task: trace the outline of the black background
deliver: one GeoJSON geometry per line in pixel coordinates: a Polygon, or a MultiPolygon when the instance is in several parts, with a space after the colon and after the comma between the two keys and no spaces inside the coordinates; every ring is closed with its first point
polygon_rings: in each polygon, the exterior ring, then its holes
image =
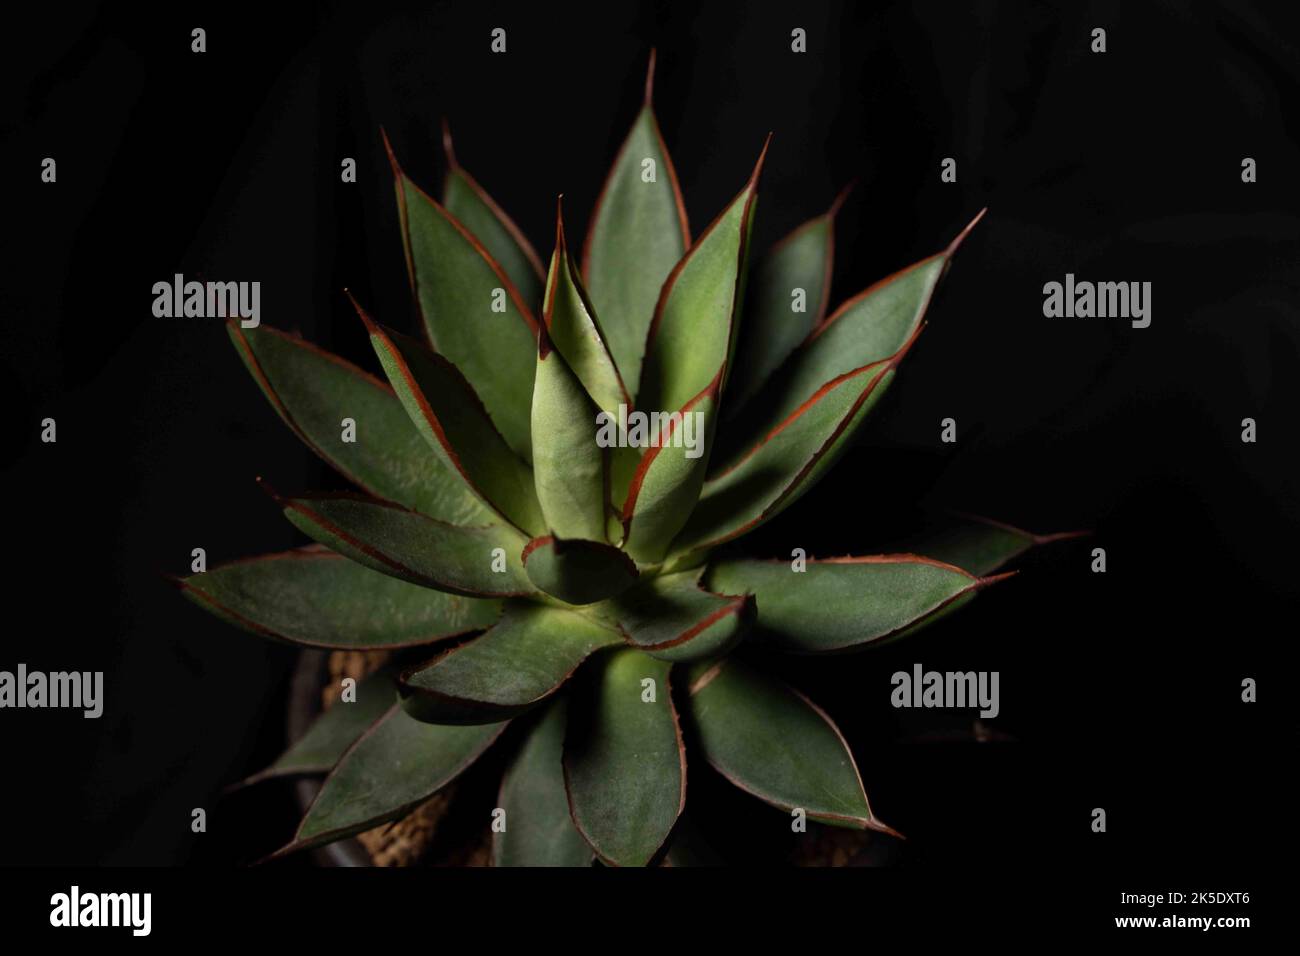
{"type": "MultiPolygon", "coordinates": [[[[437,121],[451,119],[460,159],[548,255],[555,195],[563,191],[572,235],[580,236],[606,169],[637,108],[648,49],[660,51],[655,103],[697,233],[740,187],[768,130],[775,133],[760,196],[759,248],[826,207],[844,182],[860,181],[838,223],[835,300],[942,247],[984,205],[991,211],[963,247],[930,312],[930,325],[857,449],[803,502],[753,537],[759,554],[873,552],[947,508],[983,513],[1041,532],[1091,529],[1094,540],[1055,545],[960,614],[900,646],[855,658],[791,664],[786,676],[826,703],[852,743],[876,812],[910,837],[895,860],[971,874],[1147,865],[1198,868],[1222,879],[1288,853],[1295,817],[1282,775],[1296,757],[1292,689],[1300,509],[1294,453],[1300,409],[1298,35],[1286,4],[611,4],[593,9],[481,2],[448,4],[194,5],[186,11],[120,6],[48,9],[11,33],[3,68],[4,271],[0,366],[6,614],[0,668],[106,670],[106,714],[96,722],[65,711],[4,711],[4,863],[244,864],[288,839],[297,811],[286,784],[219,799],[219,788],[267,764],[284,745],[283,698],[295,654],[239,633],[184,602],[156,572],[184,572],[199,545],[212,563],[301,543],[252,480],[260,473],[284,490],[330,487],[336,480],[277,420],[239,362],[219,321],[152,318],[152,283],[173,276],[261,281],[263,320],[376,368],[344,286],[384,322],[402,327],[411,314],[381,125],[411,176],[431,190],[441,181],[437,121]],[[888,674],[919,661],[928,668],[1000,670],[1004,743],[937,742],[971,727],[967,718],[890,709],[888,674]],[[1044,319],[1041,287],[1069,271],[1081,279],[1153,282],[1153,325],[1140,331],[1117,319],[1044,319]],[[509,53],[489,54],[489,30],[506,27],[509,53]],[[940,419],[957,418],[960,442],[940,444],[940,419]],[[190,833],[190,810],[208,808],[209,833],[190,833]],[[1258,679],[1260,704],[1240,702],[1242,678],[1258,679]],[[58,159],[58,184],[39,182],[42,157],[58,159]],[[359,182],[338,181],[343,156],[358,159],[359,182]],[[1108,29],[1108,53],[1088,52],[1093,27],[1108,29]],[[43,417],[58,419],[58,444],[38,440],[43,417]],[[1240,442],[1241,418],[1258,420],[1258,444],[1240,442]],[[808,30],[808,54],[789,52],[794,26],[808,30]],[[1090,832],[1091,808],[1107,808],[1109,832],[1090,832]],[[959,161],[957,184],[939,182],[944,156],[959,161]],[[207,29],[208,53],[190,53],[192,27],[207,29]],[[1094,546],[1107,549],[1108,573],[1088,571],[1094,546]],[[1241,183],[1244,156],[1258,160],[1259,182],[1241,183]]],[[[747,802],[718,824],[717,840],[745,860],[745,828],[785,823],[747,802]]]]}

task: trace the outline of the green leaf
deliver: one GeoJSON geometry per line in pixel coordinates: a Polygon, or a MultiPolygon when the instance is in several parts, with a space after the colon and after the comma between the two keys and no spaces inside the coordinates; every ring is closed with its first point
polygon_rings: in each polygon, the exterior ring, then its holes
{"type": "Polygon", "coordinates": [[[666,278],[648,335],[636,406],[645,411],[678,409],[708,387],[720,368],[726,368],[734,349],[735,316],[740,308],[757,187],[767,150],[766,142],[750,178],[735,199],[713,222],[666,278]]]}
{"type": "Polygon", "coordinates": [[[412,719],[395,704],[347,751],[323,785],[290,844],[273,854],[272,858],[343,839],[392,820],[399,819],[458,776],[479,757],[504,729],[504,723],[465,727],[428,724],[412,719]]]}
{"type": "Polygon", "coordinates": [[[517,557],[522,543],[515,533],[502,526],[468,527],[445,524],[387,502],[343,494],[321,494],[284,498],[271,492],[289,520],[311,538],[367,567],[413,584],[471,597],[511,597],[535,593],[517,557]]]}
{"type": "MultiPolygon", "coordinates": [[[[619,404],[631,406],[631,400],[612,356],[595,312],[568,253],[561,208],[557,208],[556,244],[547,279],[544,325],[552,341],[598,408],[617,417],[619,404]]],[[[628,269],[627,275],[638,273],[638,269],[628,269]]]]}
{"type": "Polygon", "coordinates": [[[894,369],[906,348],[887,361],[859,369],[833,381],[762,440],[747,457],[705,483],[698,504],[672,546],[675,552],[689,554],[686,563],[712,548],[752,530],[797,500],[835,463],[892,378],[894,369]]]}
{"type": "Polygon", "coordinates": [[[956,250],[982,216],[982,212],[953,241],[947,249],[878,282],[840,306],[780,367],[764,388],[727,429],[728,442],[715,458],[715,467],[723,470],[748,453],[770,432],[810,400],[827,383],[860,368],[888,359],[916,336],[938,281],[946,270],[956,250]]]}
{"type": "MultiPolygon", "coordinates": [[[[454,364],[414,340],[378,325],[357,305],[358,312],[369,331],[373,347],[410,418],[433,449],[483,502],[530,537],[545,530],[530,467],[510,449],[498,432],[474,392],[454,364]]],[[[534,356],[528,376],[529,395],[524,407],[526,415],[531,402],[534,356]]]]}
{"type": "Polygon", "coordinates": [[[802,224],[773,246],[757,268],[753,284],[746,294],[746,308],[738,344],[735,366],[728,388],[728,417],[751,397],[794,349],[809,336],[825,316],[829,300],[833,261],[834,218],[847,194],[847,188],[836,199],[829,211],[802,224]],[[802,311],[796,311],[796,290],[802,290],[802,311]]]}
{"type": "Polygon", "coordinates": [[[740,309],[757,186],[768,147],[766,142],[748,182],[729,206],[719,215],[666,279],[648,335],[646,353],[637,400],[639,411],[649,414],[694,410],[704,412],[709,425],[703,455],[687,460],[651,447],[632,468],[636,458],[626,451],[611,456],[610,476],[613,501],[623,501],[624,546],[640,563],[662,561],[673,535],[680,529],[697,499],[712,441],[714,421],[734,346],[735,315],[740,309]]]}
{"type": "Polygon", "coordinates": [[[676,419],[671,420],[651,437],[653,444],[642,458],[630,483],[623,509],[623,547],[639,564],[654,564],[663,561],[675,536],[683,528],[700,498],[708,463],[708,454],[716,424],[719,390],[723,373],[720,369],[710,385],[682,407],[676,419]]]}
{"type": "Polygon", "coordinates": [[[566,720],[566,701],[561,697],[540,709],[540,718],[532,726],[504,776],[497,805],[505,811],[505,830],[493,833],[493,862],[495,866],[570,867],[591,866],[593,852],[572,824],[563,777],[562,754],[566,720]]]}
{"type": "Polygon", "coordinates": [[[509,446],[526,460],[530,459],[529,409],[535,360],[537,320],[503,269],[465,226],[411,181],[400,169],[385,136],[385,143],[394,171],[396,194],[412,286],[432,346],[464,374],[509,446]]]}
{"type": "Polygon", "coordinates": [[[946,526],[919,534],[909,542],[907,550],[958,566],[975,575],[987,575],[1035,547],[1059,541],[1085,536],[1088,532],[1068,532],[1049,534],[1035,534],[994,520],[973,516],[964,516],[946,526]]]}
{"type": "Polygon", "coordinates": [[[379,573],[332,552],[313,546],[302,549],[236,561],[173,581],[190,600],[236,626],[260,636],[299,645],[325,648],[367,650],[388,649],[421,645],[487,627],[500,615],[501,603],[432,591],[379,573]]]}
{"type": "Polygon", "coordinates": [[[688,710],[703,754],[710,764],[737,787],[783,810],[804,809],[809,819],[833,825],[899,834],[873,818],[856,764],[843,736],[825,712],[795,690],[752,669],[733,656],[714,664],[692,667],[688,710]]]}
{"type": "Polygon", "coordinates": [[[301,738],[295,742],[269,767],[243,781],[244,786],[267,779],[300,774],[326,773],[335,766],[349,747],[393,705],[395,697],[395,670],[387,665],[357,683],[355,701],[340,700],[319,715],[301,738]]]}
{"type": "Polygon", "coordinates": [[[636,650],[624,649],[601,656],[590,670],[590,678],[571,695],[564,753],[564,769],[570,809],[576,827],[604,863],[622,866],[643,866],[653,861],[671,832],[685,802],[686,768],[683,744],[669,684],[669,665],[636,650]],[[644,699],[653,691],[653,702],[644,699]]]}
{"type": "Polygon", "coordinates": [[[652,54],[647,77],[645,101],[611,168],[591,218],[583,256],[583,273],[592,302],[607,334],[609,347],[625,382],[634,389],[639,378],[647,336],[663,282],[690,246],[690,234],[679,184],[651,106],[654,59],[652,54]],[[644,161],[653,161],[654,181],[646,182],[649,168],[644,161]]]}
{"type": "Polygon", "coordinates": [[[620,643],[618,634],[570,610],[521,603],[508,605],[498,624],[481,636],[404,673],[399,686],[404,710],[421,721],[450,724],[479,724],[500,720],[529,710],[556,692],[583,661],[598,649],[620,643]]]}
{"type": "Polygon", "coordinates": [[[545,522],[553,532],[563,537],[604,541],[606,530],[606,497],[605,452],[596,442],[596,408],[561,354],[552,347],[544,329],[540,335],[531,417],[534,436],[539,437],[534,449],[534,478],[536,493],[545,522]]]}
{"type": "Polygon", "coordinates": [[[243,361],[278,414],[307,446],[346,477],[368,492],[453,524],[482,524],[493,520],[493,515],[430,450],[410,420],[390,387],[357,367],[300,339],[266,326],[245,330],[234,320],[228,323],[229,334],[243,361]],[[342,422],[346,417],[355,420],[357,441],[344,443],[342,422]]]}
{"type": "Polygon", "coordinates": [[[782,650],[800,653],[820,653],[854,650],[900,637],[967,602],[981,588],[1000,578],[978,578],[955,566],[908,554],[809,560],[804,571],[795,573],[789,561],[728,560],[716,564],[707,573],[708,586],[725,592],[754,594],[758,607],[755,639],[782,650]]]}
{"type": "Polygon", "coordinates": [[[551,534],[532,540],[524,550],[521,557],[528,577],[539,590],[572,605],[586,605],[621,594],[637,580],[638,570],[634,562],[622,551],[606,543],[575,539],[559,539],[551,534]]]}
{"type": "Polygon", "coordinates": [[[455,155],[449,124],[443,120],[443,141],[448,167],[443,189],[444,208],[474,236],[501,267],[518,291],[523,302],[529,309],[536,309],[542,296],[543,269],[540,258],[522,231],[470,174],[459,165],[455,155]]]}
{"type": "Polygon", "coordinates": [[[691,661],[719,655],[733,648],[743,636],[753,618],[755,601],[744,593],[728,594],[712,593],[699,585],[702,568],[648,579],[624,594],[593,608],[593,612],[619,629],[629,643],[660,659],[676,662],[691,661]]]}

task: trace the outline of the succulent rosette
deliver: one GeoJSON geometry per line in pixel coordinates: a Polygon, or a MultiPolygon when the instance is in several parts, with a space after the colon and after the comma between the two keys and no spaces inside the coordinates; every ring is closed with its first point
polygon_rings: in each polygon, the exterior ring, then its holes
{"type": "Polygon", "coordinates": [[[773,561],[747,558],[728,546],[800,500],[851,445],[917,339],[929,302],[961,239],[828,310],[836,203],[755,258],[750,242],[766,146],[733,200],[693,239],[673,166],[652,109],[648,79],[645,100],[607,177],[578,260],[559,214],[549,265],[451,153],[440,202],[393,164],[403,249],[422,326],[420,339],[391,330],[357,306],[387,381],[272,327],[228,327],[239,353],[276,412],[299,438],[360,490],[354,493],[274,495],[287,518],[315,543],[293,551],[235,561],[179,581],[188,598],[254,634],[304,647],[399,652],[416,662],[383,668],[360,683],[356,703],[332,707],[265,775],[328,773],[287,851],[329,843],[402,817],[465,771],[515,722],[510,760],[500,792],[493,856],[498,865],[644,865],[664,859],[688,801],[687,772],[707,763],[747,794],[818,823],[894,833],[875,816],[846,740],[825,712],[745,653],[752,646],[804,655],[852,653],[899,638],[973,598],[997,568],[1041,539],[1008,527],[974,521],[949,530],[927,553],[773,561]],[[598,429],[639,412],[649,415],[646,442],[599,442],[598,429]],[[340,436],[344,419],[355,422],[354,441],[340,436]]]}

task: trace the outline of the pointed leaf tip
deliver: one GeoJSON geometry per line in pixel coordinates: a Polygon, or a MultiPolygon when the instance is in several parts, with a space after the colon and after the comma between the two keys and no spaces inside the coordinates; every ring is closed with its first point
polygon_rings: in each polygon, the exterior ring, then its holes
{"type": "Polygon", "coordinates": [[[377,331],[377,325],[368,314],[355,297],[348,289],[343,289],[345,294],[367,329],[368,333],[373,334],[377,331]]]}
{"type": "MultiPolygon", "coordinates": [[[[691,245],[691,235],[679,181],[648,98],[639,110],[606,177],[589,222],[581,253],[583,281],[608,337],[609,348],[625,381],[634,389],[639,381],[646,337],[664,281],[691,245]],[[652,161],[658,174],[643,181],[644,161],[652,161]]],[[[647,76],[647,87],[653,86],[653,62],[647,76]]]]}
{"type": "Polygon", "coordinates": [[[874,818],[865,824],[867,829],[879,832],[903,841],[908,840],[905,835],[893,828],[874,818]]]}
{"type": "Polygon", "coordinates": [[[653,87],[657,53],[657,49],[652,47],[649,56],[644,89],[644,105],[649,108],[652,104],[653,94],[653,87]]]}
{"type": "Polygon", "coordinates": [[[278,504],[282,504],[284,500],[271,483],[259,474],[254,479],[256,486],[269,496],[272,500],[278,504]]]}
{"type": "Polygon", "coordinates": [[[750,178],[747,184],[747,188],[755,188],[760,178],[774,133],[770,130],[766,137],[750,178]]]}
{"type": "Polygon", "coordinates": [[[631,405],[631,398],[609,347],[609,342],[586,289],[569,253],[563,215],[563,193],[557,197],[555,246],[551,259],[540,323],[550,335],[551,345],[559,351],[598,408],[614,415],[619,404],[631,405]]]}
{"type": "Polygon", "coordinates": [[[1035,544],[1040,545],[1068,540],[1072,540],[1091,536],[1095,533],[1091,530],[1077,530],[1073,531],[1031,535],[1035,544]]]}
{"type": "Polygon", "coordinates": [[[987,575],[1034,548],[1059,541],[1076,539],[1088,535],[1087,530],[1045,534],[1036,534],[1002,521],[962,511],[950,511],[948,522],[914,536],[907,543],[906,550],[956,565],[978,577],[987,575]]]}
{"type": "Polygon", "coordinates": [[[382,142],[394,176],[399,179],[403,177],[403,172],[385,128],[381,125],[380,130],[382,142]]]}
{"type": "Polygon", "coordinates": [[[1017,569],[1006,572],[980,577],[975,581],[975,588],[980,590],[997,583],[1015,576],[1020,573],[1017,569]]]}
{"type": "Polygon", "coordinates": [[[735,351],[738,314],[746,274],[757,187],[771,139],[770,132],[751,174],[734,198],[725,206],[671,270],[662,284],[647,332],[636,400],[642,408],[678,409],[704,388],[720,362],[727,366],[735,351]]]}
{"type": "Polygon", "coordinates": [[[563,205],[564,193],[558,193],[556,203],[556,232],[555,245],[556,253],[562,257],[567,258],[567,243],[564,226],[563,213],[563,205]]]}
{"type": "Polygon", "coordinates": [[[453,140],[448,119],[444,116],[441,121],[442,139],[443,150],[450,170],[453,171],[458,170],[460,167],[455,154],[453,140]]]}
{"type": "Polygon", "coordinates": [[[435,350],[456,365],[482,401],[513,451],[525,460],[531,460],[531,441],[527,420],[536,355],[536,320],[532,311],[540,295],[541,265],[515,225],[467,173],[458,169],[447,177],[449,206],[440,203],[404,174],[396,182],[399,217],[411,286],[426,339],[435,350]],[[492,243],[495,253],[476,235],[467,220],[492,243]],[[518,283],[530,288],[526,297],[518,283]],[[468,314],[476,312],[475,321],[467,321],[468,314]],[[496,256],[508,262],[509,270],[496,256]]]}
{"type": "Polygon", "coordinates": [[[448,166],[444,179],[442,202],[445,210],[462,225],[499,265],[530,309],[535,307],[541,296],[544,267],[535,249],[515,222],[497,202],[460,163],[456,154],[449,122],[445,116],[442,121],[443,148],[448,166]]]}
{"type": "Polygon", "coordinates": [[[813,821],[864,830],[882,828],[872,813],[856,762],[840,730],[826,712],[794,688],[752,669],[732,656],[720,666],[696,665],[694,693],[688,698],[689,712],[703,756],[721,775],[746,792],[780,809],[802,808],[813,821]]]}
{"type": "Polygon", "coordinates": [[[836,196],[828,210],[826,215],[832,219],[838,214],[848,197],[856,187],[858,181],[856,177],[847,182],[842,188],[836,196]]]}
{"type": "Polygon", "coordinates": [[[977,224],[979,223],[988,211],[988,207],[984,207],[976,215],[961,231],[951,242],[942,254],[946,257],[951,257],[957,250],[977,224]]]}

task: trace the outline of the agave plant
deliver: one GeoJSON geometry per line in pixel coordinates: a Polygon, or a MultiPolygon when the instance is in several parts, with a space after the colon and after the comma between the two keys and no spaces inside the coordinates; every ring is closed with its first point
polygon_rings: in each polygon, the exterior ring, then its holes
{"type": "Polygon", "coordinates": [[[288,519],[316,543],[297,550],[238,561],[178,580],[186,596],[232,623],[265,637],[314,648],[429,652],[365,678],[354,703],[332,707],[264,776],[329,771],[287,851],[322,845],[404,816],[463,772],[516,720],[520,725],[496,808],[484,808],[498,864],[642,865],[664,859],[687,800],[687,769],[707,763],[745,793],[823,824],[893,833],[871,809],[849,747],[827,713],[745,655],[750,645],[805,655],[855,651],[898,638],[967,601],[993,579],[988,573],[1037,540],[1003,525],[966,524],[921,557],[912,553],[802,561],[749,559],[726,547],[794,503],[833,465],[856,435],[916,339],[928,304],[965,231],[943,250],[869,287],[827,315],[836,204],[777,243],[748,277],[752,227],[763,154],[735,198],[693,242],[675,172],[652,110],[648,78],[645,101],[613,165],[590,221],[579,269],[559,215],[548,270],[515,224],[457,162],[447,137],[448,166],[441,203],[422,191],[392,159],[403,247],[426,342],[381,326],[357,306],[388,383],[281,331],[229,324],[230,335],[252,375],[291,431],[365,493],[273,495],[288,519]],[[632,410],[661,411],[649,443],[600,446],[596,427],[632,410]],[[690,421],[700,425],[694,456],[670,439],[690,421]]]}

